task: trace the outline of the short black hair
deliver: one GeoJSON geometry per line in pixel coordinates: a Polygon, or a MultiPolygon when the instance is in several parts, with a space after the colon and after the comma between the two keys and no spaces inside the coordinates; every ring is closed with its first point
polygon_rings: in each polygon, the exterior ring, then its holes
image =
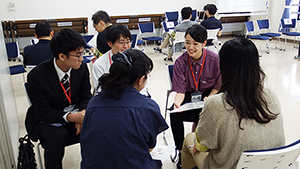
{"type": "Polygon", "coordinates": [[[67,55],[70,53],[68,52],[74,51],[82,47],[86,47],[86,43],[82,36],[76,31],[74,29],[68,28],[62,28],[52,39],[50,45],[51,50],[55,58],[58,59],[59,54],[62,53],[67,55]]]}
{"type": "Polygon", "coordinates": [[[117,40],[121,38],[121,36],[125,38],[125,39],[130,38],[128,39],[132,40],[131,34],[129,30],[123,25],[112,25],[108,27],[106,34],[106,38],[107,42],[112,42],[113,45],[117,40]]]}
{"type": "Polygon", "coordinates": [[[112,23],[111,22],[111,20],[108,14],[106,14],[108,13],[102,10],[101,10],[97,11],[97,12],[93,14],[92,19],[94,24],[96,25],[101,21],[102,21],[106,24],[112,23]]]}
{"type": "Polygon", "coordinates": [[[207,40],[207,31],[205,27],[199,24],[196,24],[190,27],[186,30],[185,37],[189,34],[196,42],[203,43],[207,40]]]}
{"type": "Polygon", "coordinates": [[[181,14],[183,21],[185,19],[189,19],[193,11],[191,7],[184,7],[183,9],[182,7],[181,14]]]}
{"type": "Polygon", "coordinates": [[[205,12],[207,9],[210,15],[214,15],[216,13],[217,9],[216,5],[212,4],[207,4],[207,5],[203,7],[205,8],[203,8],[205,12]]]}
{"type": "Polygon", "coordinates": [[[42,22],[38,22],[35,26],[35,33],[39,38],[47,36],[50,36],[50,34],[53,30],[52,27],[49,22],[45,21],[40,21],[42,22]]]}

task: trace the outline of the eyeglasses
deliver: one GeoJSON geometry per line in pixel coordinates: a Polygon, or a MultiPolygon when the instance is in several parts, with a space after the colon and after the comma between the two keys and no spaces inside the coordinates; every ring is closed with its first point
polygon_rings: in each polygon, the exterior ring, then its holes
{"type": "Polygon", "coordinates": [[[66,55],[76,57],[81,58],[79,57],[83,56],[84,53],[82,52],[81,51],[80,55],[76,55],[68,54],[66,55]]]}
{"type": "Polygon", "coordinates": [[[121,45],[131,45],[132,42],[130,41],[125,41],[127,42],[123,41],[115,41],[121,45]]]}

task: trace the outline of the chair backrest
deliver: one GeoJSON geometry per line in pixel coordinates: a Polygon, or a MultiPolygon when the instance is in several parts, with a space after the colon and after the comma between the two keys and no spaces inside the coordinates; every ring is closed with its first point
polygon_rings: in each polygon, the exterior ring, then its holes
{"type": "Polygon", "coordinates": [[[198,14],[197,10],[193,10],[191,19],[190,20],[194,21],[198,19],[198,14]]]}
{"type": "Polygon", "coordinates": [[[165,22],[162,22],[163,27],[165,32],[167,32],[172,31],[173,28],[174,31],[175,27],[179,24],[178,23],[177,21],[169,21],[165,22]]]}
{"type": "Polygon", "coordinates": [[[207,29],[207,40],[213,40],[217,41],[218,39],[217,35],[219,31],[219,27],[218,29],[207,29]]]}
{"type": "Polygon", "coordinates": [[[83,37],[86,43],[86,44],[92,39],[94,35],[85,35],[81,36],[83,37]]]}
{"type": "Polygon", "coordinates": [[[138,23],[140,33],[148,33],[146,32],[151,33],[156,33],[155,28],[154,22],[150,22],[148,23],[138,23]]]}
{"type": "Polygon", "coordinates": [[[137,34],[131,34],[132,39],[131,48],[135,48],[137,45],[137,34]]]}
{"type": "Polygon", "coordinates": [[[164,21],[178,21],[179,15],[178,11],[173,11],[175,12],[165,12],[165,14],[166,20],[164,21]]]}
{"type": "Polygon", "coordinates": [[[283,28],[296,28],[296,19],[281,19],[281,24],[283,28]]]}
{"type": "Polygon", "coordinates": [[[173,74],[173,69],[174,65],[168,65],[168,70],[170,82],[171,87],[172,86],[173,74]]]}
{"type": "Polygon", "coordinates": [[[28,94],[28,86],[27,82],[24,82],[23,85],[25,92],[29,105],[30,107],[32,104],[28,94]]]}
{"type": "Polygon", "coordinates": [[[269,20],[267,19],[263,19],[265,20],[257,20],[257,22],[259,29],[269,29],[270,28],[269,25],[269,20]]]}
{"type": "Polygon", "coordinates": [[[185,32],[181,32],[177,31],[175,35],[175,40],[173,41],[174,45],[176,43],[182,42],[185,42],[185,32]]]}
{"type": "Polygon", "coordinates": [[[8,58],[15,58],[19,57],[20,53],[19,55],[19,50],[18,43],[16,42],[9,42],[11,43],[6,43],[6,47],[7,53],[8,58]]]}
{"type": "Polygon", "coordinates": [[[300,138],[299,140],[289,145],[277,148],[264,150],[257,150],[247,151],[243,152],[241,156],[237,165],[236,169],[246,169],[244,168],[251,169],[263,168],[266,169],[286,169],[294,164],[300,153],[300,138]]]}
{"type": "Polygon", "coordinates": [[[246,27],[248,32],[250,32],[254,31],[254,28],[253,21],[247,21],[249,22],[245,22],[246,27]]]}

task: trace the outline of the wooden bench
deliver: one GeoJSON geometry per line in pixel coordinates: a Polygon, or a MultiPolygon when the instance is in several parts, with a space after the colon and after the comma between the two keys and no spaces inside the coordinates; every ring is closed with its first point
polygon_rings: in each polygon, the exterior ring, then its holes
{"type": "Polygon", "coordinates": [[[111,22],[115,24],[127,25],[128,29],[138,29],[138,23],[141,23],[154,22],[156,28],[161,28],[161,23],[163,20],[165,14],[146,14],[144,15],[132,15],[114,16],[110,16],[111,22]]]}

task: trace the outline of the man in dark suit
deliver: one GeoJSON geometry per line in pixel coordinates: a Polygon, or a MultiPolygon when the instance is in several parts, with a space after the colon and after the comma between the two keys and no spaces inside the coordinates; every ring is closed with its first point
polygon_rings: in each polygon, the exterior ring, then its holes
{"type": "Polygon", "coordinates": [[[89,72],[86,63],[82,62],[83,60],[82,54],[86,43],[80,34],[73,29],[63,28],[53,38],[50,45],[54,58],[40,64],[32,70],[28,75],[28,94],[32,104],[28,109],[25,122],[26,128],[30,138],[34,141],[39,140],[44,143],[45,155],[45,163],[46,169],[62,169],[62,161],[64,154],[64,148],[67,143],[67,140],[74,140],[79,142],[79,135],[87,104],[91,96],[91,87],[89,77],[89,72]]]}
{"type": "Polygon", "coordinates": [[[51,25],[48,22],[44,21],[40,21],[42,22],[38,22],[35,27],[35,35],[38,40],[39,38],[39,42],[38,43],[33,45],[29,45],[24,48],[24,67],[26,67],[26,65],[36,65],[49,59],[53,57],[53,55],[50,49],[50,43],[52,38],[54,34],[54,32],[51,25]]]}

